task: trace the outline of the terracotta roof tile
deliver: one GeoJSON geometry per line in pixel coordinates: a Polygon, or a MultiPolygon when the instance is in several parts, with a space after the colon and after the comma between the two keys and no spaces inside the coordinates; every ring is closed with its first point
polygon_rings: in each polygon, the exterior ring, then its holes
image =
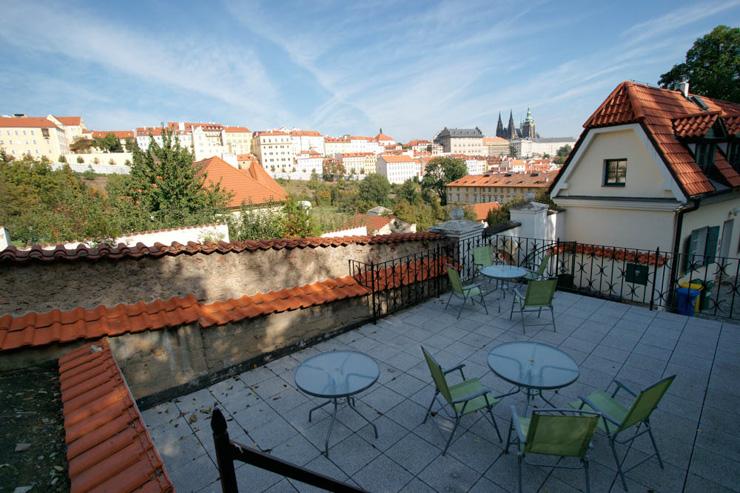
{"type": "Polygon", "coordinates": [[[60,245],[52,249],[45,249],[39,246],[35,246],[27,250],[20,250],[13,246],[0,251],[0,263],[9,262],[34,262],[75,261],[80,260],[97,261],[102,259],[115,260],[126,258],[159,257],[167,256],[221,253],[219,254],[238,253],[245,251],[340,247],[354,244],[367,245],[382,243],[401,243],[411,241],[425,241],[442,239],[440,235],[428,232],[418,233],[398,233],[389,235],[369,236],[353,236],[329,238],[301,238],[288,241],[284,239],[238,241],[237,242],[201,243],[189,242],[187,246],[174,242],[168,246],[159,243],[149,246],[140,243],[131,247],[121,244],[114,246],[103,245],[95,248],[82,245],[69,250],[60,245]]]}
{"type": "Polygon", "coordinates": [[[527,188],[546,188],[551,184],[558,171],[552,171],[554,172],[525,174],[523,173],[494,173],[483,175],[468,175],[447,184],[446,187],[513,187],[518,188],[522,187],[527,188]]]}
{"type": "Polygon", "coordinates": [[[287,199],[287,193],[275,180],[266,173],[259,163],[253,162],[248,169],[239,169],[215,156],[195,164],[203,165],[202,171],[206,174],[206,183],[210,185],[220,184],[223,189],[232,194],[228,207],[238,207],[242,205],[263,204],[271,202],[281,202],[287,199]]]}
{"type": "MultiPolygon", "coordinates": [[[[706,107],[706,111],[678,91],[658,88],[633,82],[623,82],[613,91],[584,124],[585,129],[632,123],[641,123],[666,163],[687,195],[696,196],[714,191],[714,187],[707,176],[697,165],[687,147],[677,139],[684,137],[704,135],[717,118],[721,118],[727,127],[733,129],[730,133],[738,130],[738,120],[740,116],[740,104],[700,96],[706,107]]],[[[582,134],[579,142],[586,135],[582,134]]]]}
{"type": "Polygon", "coordinates": [[[174,489],[163,464],[106,341],[102,340],[70,352],[59,359],[59,368],[71,493],[95,491],[99,492],[128,493],[137,491],[170,492],[174,489]]]}
{"type": "Polygon", "coordinates": [[[55,128],[56,126],[53,122],[46,118],[42,117],[0,117],[0,127],[7,128],[55,128]]]}
{"type": "Polygon", "coordinates": [[[54,115],[54,119],[55,118],[65,126],[80,126],[82,120],[80,116],[58,116],[54,115]]]}
{"type": "Polygon", "coordinates": [[[475,215],[477,221],[485,221],[488,216],[488,212],[493,209],[500,209],[500,203],[493,201],[495,202],[488,202],[471,204],[467,207],[470,207],[475,215]]]}

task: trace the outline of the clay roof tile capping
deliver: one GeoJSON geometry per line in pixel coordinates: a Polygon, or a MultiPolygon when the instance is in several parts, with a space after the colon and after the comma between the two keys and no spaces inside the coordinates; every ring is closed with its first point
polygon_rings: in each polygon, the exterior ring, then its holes
{"type": "Polygon", "coordinates": [[[287,194],[281,186],[271,177],[264,170],[259,163],[252,162],[248,170],[239,169],[230,165],[217,156],[197,163],[203,166],[203,171],[206,175],[206,183],[210,185],[220,184],[222,188],[232,194],[228,207],[236,208],[245,205],[254,205],[272,202],[281,202],[287,199],[287,194]]]}
{"type": "Polygon", "coordinates": [[[137,491],[156,492],[173,492],[173,486],[122,375],[105,340],[101,340],[70,352],[59,359],[59,376],[63,409],[70,488],[71,493],[94,492],[129,493],[137,491]]]}

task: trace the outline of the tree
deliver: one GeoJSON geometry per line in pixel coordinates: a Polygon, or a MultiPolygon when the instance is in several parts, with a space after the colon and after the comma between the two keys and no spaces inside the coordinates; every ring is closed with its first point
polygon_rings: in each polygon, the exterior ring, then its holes
{"type": "Polygon", "coordinates": [[[94,138],[94,147],[95,147],[105,152],[117,153],[118,152],[123,152],[123,147],[121,144],[119,139],[112,133],[108,133],[103,138],[94,138]]]}
{"type": "Polygon", "coordinates": [[[345,175],[346,171],[344,166],[341,160],[334,158],[326,158],[323,162],[323,179],[326,181],[335,181],[339,179],[345,175]]]}
{"type": "Polygon", "coordinates": [[[133,153],[135,147],[137,147],[136,144],[135,140],[131,138],[126,138],[124,147],[126,152],[133,153]]]}
{"type": "Polygon", "coordinates": [[[76,160],[78,164],[84,164],[84,158],[82,156],[78,156],[76,160]]]}
{"type": "Polygon", "coordinates": [[[554,162],[558,164],[563,164],[572,150],[572,147],[567,144],[558,149],[555,157],[554,162]]]}
{"type": "Polygon", "coordinates": [[[206,185],[206,176],[202,167],[193,163],[193,157],[189,150],[181,146],[178,138],[170,130],[162,128],[162,146],[151,137],[147,151],[134,148],[132,167],[128,179],[119,184],[120,189],[112,191],[119,201],[117,205],[127,212],[133,228],[144,227],[168,227],[183,226],[214,221],[218,216],[225,213],[229,195],[221,189],[219,185],[206,185]]]}
{"type": "Polygon", "coordinates": [[[676,83],[686,80],[690,82],[690,89],[692,93],[734,102],[740,102],[740,28],[719,25],[706,35],[696,40],[686,54],[685,62],[675,65],[667,72],[660,76],[659,84],[663,87],[670,87],[676,83]]]}
{"type": "Polygon", "coordinates": [[[416,178],[411,178],[413,179],[406,180],[400,187],[397,194],[398,198],[412,204],[416,203],[420,201],[422,197],[422,190],[420,184],[416,178]]]}
{"type": "Polygon", "coordinates": [[[437,194],[442,205],[446,205],[446,191],[445,186],[449,183],[462,177],[467,174],[467,167],[465,163],[462,159],[447,157],[435,157],[427,163],[426,171],[421,183],[423,189],[432,191],[437,194]]]}
{"type": "Polygon", "coordinates": [[[389,195],[391,191],[391,185],[385,176],[377,174],[372,174],[365,177],[359,184],[357,198],[361,205],[361,209],[368,209],[378,205],[384,206],[389,204],[389,195]]]}
{"type": "Polygon", "coordinates": [[[283,237],[304,237],[315,236],[319,233],[308,208],[304,208],[300,203],[290,196],[284,207],[284,226],[283,237]]]}
{"type": "Polygon", "coordinates": [[[66,157],[64,155],[60,155],[58,158],[58,162],[63,163],[67,163],[66,157]]]}

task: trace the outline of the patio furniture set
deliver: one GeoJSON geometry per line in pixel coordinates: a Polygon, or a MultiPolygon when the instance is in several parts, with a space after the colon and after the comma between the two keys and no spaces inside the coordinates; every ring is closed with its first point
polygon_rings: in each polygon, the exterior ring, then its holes
{"type": "MultiPolygon", "coordinates": [[[[535,341],[515,341],[492,347],[488,356],[488,366],[496,376],[513,385],[512,391],[496,396],[476,378],[465,378],[464,364],[444,369],[422,345],[421,352],[428,366],[436,390],[423,418],[422,424],[433,414],[434,404],[440,402],[454,424],[443,451],[443,455],[447,452],[462,417],[480,411],[492,425],[500,441],[503,439],[492,410],[506,397],[522,392],[527,397],[522,415],[513,404],[504,454],[513,446],[516,452],[518,465],[518,488],[522,491],[522,465],[529,455],[555,456],[559,459],[553,464],[535,464],[547,467],[584,470],[586,491],[590,491],[588,451],[597,428],[606,435],[622,485],[627,490],[625,473],[655,456],[663,469],[663,463],[650,426],[650,417],[675,378],[670,376],[640,391],[633,390],[617,380],[611,382],[615,389],[594,392],[569,404],[570,409],[558,409],[542,392],[555,392],[575,382],[581,373],[571,356],[552,346],[535,341]],[[630,448],[620,459],[616,444],[630,444],[645,433],[650,437],[654,453],[628,469],[624,465],[630,448]],[[537,397],[550,409],[534,408],[528,415],[528,409],[537,397]],[[626,392],[631,398],[630,405],[624,405],[617,397],[618,392],[626,392]],[[581,464],[571,466],[559,465],[563,458],[574,458],[581,464]],[[459,373],[460,381],[452,384],[450,375],[459,373]]],[[[379,366],[369,355],[354,351],[333,351],[315,355],[299,365],[294,374],[296,387],[309,395],[327,400],[309,411],[309,422],[317,409],[331,404],[331,417],[324,445],[324,452],[328,457],[330,439],[340,402],[372,425],[376,439],[378,435],[377,426],[357,409],[355,397],[373,386],[381,376],[379,366]]],[[[490,254],[479,250],[474,255],[481,274],[498,283],[503,297],[508,290],[512,293],[523,319],[525,311],[551,310],[556,279],[543,279],[544,266],[533,272],[514,267],[489,264],[490,254]],[[524,294],[511,287],[513,280],[529,279],[524,294]]],[[[468,299],[478,301],[487,311],[482,284],[463,285],[456,270],[450,268],[448,272],[452,290],[450,298],[463,297],[463,307],[468,299]]]]}

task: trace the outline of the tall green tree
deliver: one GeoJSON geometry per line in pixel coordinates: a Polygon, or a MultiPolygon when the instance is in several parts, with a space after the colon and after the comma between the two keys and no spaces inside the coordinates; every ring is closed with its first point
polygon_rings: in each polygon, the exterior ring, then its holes
{"type": "Polygon", "coordinates": [[[572,148],[568,143],[558,149],[555,157],[554,162],[558,164],[563,164],[572,150],[572,148]]]}
{"type": "Polygon", "coordinates": [[[447,203],[445,186],[449,183],[462,177],[467,174],[467,167],[463,159],[447,157],[436,157],[429,161],[426,168],[426,171],[421,183],[423,189],[432,191],[437,194],[443,206],[447,203]]]}
{"type": "Polygon", "coordinates": [[[388,205],[390,201],[391,185],[387,178],[379,174],[370,174],[361,181],[360,180],[357,197],[360,209],[368,209],[379,205],[384,206],[388,205]]]}
{"type": "Polygon", "coordinates": [[[660,76],[659,84],[663,87],[668,87],[684,80],[690,81],[690,89],[692,93],[734,102],[740,102],[740,28],[719,25],[706,35],[696,40],[686,55],[685,62],[675,65],[667,72],[660,76]]]}
{"type": "Polygon", "coordinates": [[[128,214],[134,228],[153,226],[158,227],[168,227],[183,226],[213,221],[225,213],[229,195],[217,185],[208,185],[202,165],[193,162],[193,156],[187,148],[182,147],[177,136],[167,129],[162,129],[162,146],[151,137],[148,149],[144,150],[134,148],[131,172],[128,179],[118,184],[119,190],[110,190],[118,200],[117,205],[128,214]]]}
{"type": "Polygon", "coordinates": [[[94,138],[94,147],[101,150],[106,152],[110,152],[114,153],[123,152],[123,147],[119,139],[112,133],[107,133],[104,137],[94,138]]]}

